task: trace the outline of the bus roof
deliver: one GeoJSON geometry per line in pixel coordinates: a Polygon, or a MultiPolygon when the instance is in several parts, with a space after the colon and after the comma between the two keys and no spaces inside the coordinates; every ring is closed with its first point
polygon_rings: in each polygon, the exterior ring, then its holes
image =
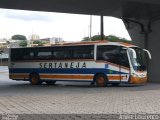
{"type": "Polygon", "coordinates": [[[128,43],[120,42],[111,42],[104,40],[99,40],[97,41],[90,41],[76,42],[71,42],[67,43],[57,44],[51,45],[54,46],[64,46],[62,45],[66,46],[70,46],[83,45],[95,45],[93,44],[100,45],[114,45],[118,46],[131,47],[138,47],[136,46],[128,43]]]}
{"type": "Polygon", "coordinates": [[[120,42],[111,42],[104,40],[99,40],[97,41],[89,41],[75,42],[69,42],[57,44],[53,44],[50,46],[43,46],[29,47],[24,47],[27,48],[34,48],[49,47],[54,47],[69,46],[73,46],[88,45],[113,45],[117,46],[130,47],[139,47],[128,43],[120,42]]]}

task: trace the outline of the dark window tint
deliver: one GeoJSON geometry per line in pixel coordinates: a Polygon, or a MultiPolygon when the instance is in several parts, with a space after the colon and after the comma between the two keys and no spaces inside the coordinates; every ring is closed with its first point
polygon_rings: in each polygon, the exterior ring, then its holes
{"type": "Polygon", "coordinates": [[[23,51],[22,51],[18,49],[11,49],[11,61],[19,60],[22,59],[23,55],[22,57],[23,54],[23,51]]]}
{"type": "Polygon", "coordinates": [[[118,46],[104,45],[102,46],[98,46],[97,49],[97,60],[103,60],[117,64],[119,64],[120,54],[120,47],[118,46]]]}
{"type": "Polygon", "coordinates": [[[127,50],[122,48],[121,50],[120,57],[120,65],[122,66],[129,67],[129,62],[127,52],[127,50]]]}
{"type": "Polygon", "coordinates": [[[23,48],[14,48],[16,49],[11,49],[11,60],[14,61],[28,60],[30,60],[34,59],[34,53],[33,49],[23,48]]]}
{"type": "Polygon", "coordinates": [[[51,60],[53,58],[52,55],[53,57],[52,53],[52,49],[49,47],[46,47],[42,48],[36,48],[36,55],[35,59],[38,60],[51,60]]]}
{"type": "Polygon", "coordinates": [[[34,58],[34,52],[32,51],[27,51],[24,55],[24,60],[33,60],[34,58]]]}
{"type": "Polygon", "coordinates": [[[53,59],[57,60],[70,59],[72,58],[72,51],[71,47],[56,47],[58,48],[54,48],[53,51],[53,59]]]}
{"type": "Polygon", "coordinates": [[[122,47],[116,46],[107,45],[105,46],[98,46],[97,49],[97,60],[106,60],[106,61],[114,63],[122,66],[129,67],[129,63],[127,53],[127,49],[126,49],[122,47]]]}
{"type": "Polygon", "coordinates": [[[77,46],[73,48],[73,58],[76,59],[94,59],[94,46],[92,45],[87,45],[83,46],[77,46]]]}

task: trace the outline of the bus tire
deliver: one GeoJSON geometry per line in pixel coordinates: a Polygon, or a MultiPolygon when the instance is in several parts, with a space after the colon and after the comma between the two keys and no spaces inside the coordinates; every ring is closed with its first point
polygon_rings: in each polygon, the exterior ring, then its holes
{"type": "Polygon", "coordinates": [[[40,79],[39,75],[36,73],[32,73],[30,76],[30,83],[33,85],[40,85],[42,82],[40,79]]]}
{"type": "Polygon", "coordinates": [[[46,81],[46,84],[49,85],[55,85],[56,81],[46,81]]]}
{"type": "Polygon", "coordinates": [[[97,74],[95,78],[96,86],[99,87],[103,87],[107,86],[107,80],[108,82],[106,75],[102,74],[97,74]]]}

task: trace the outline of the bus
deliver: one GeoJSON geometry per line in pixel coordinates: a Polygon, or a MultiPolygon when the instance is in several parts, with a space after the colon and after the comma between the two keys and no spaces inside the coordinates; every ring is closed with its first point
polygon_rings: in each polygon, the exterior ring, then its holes
{"type": "Polygon", "coordinates": [[[121,83],[137,84],[141,84],[147,82],[147,60],[151,59],[151,55],[149,51],[145,49],[142,49],[134,45],[129,44],[120,42],[108,42],[103,41],[99,42],[87,42],[67,43],[63,44],[44,47],[37,47],[15,48],[11,48],[9,58],[9,78],[14,80],[18,80],[29,81],[33,85],[38,85],[44,82],[47,84],[54,84],[58,81],[75,81],[79,82],[81,81],[85,82],[89,82],[93,85],[97,86],[102,87],[106,86],[107,84],[118,85],[121,83]]]}

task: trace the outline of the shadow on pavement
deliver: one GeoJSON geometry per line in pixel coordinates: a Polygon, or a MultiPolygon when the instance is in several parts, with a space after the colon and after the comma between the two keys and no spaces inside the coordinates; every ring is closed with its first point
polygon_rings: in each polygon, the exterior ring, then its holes
{"type": "MultiPolygon", "coordinates": [[[[123,84],[116,87],[111,85],[109,85],[106,87],[97,87],[94,85],[90,85],[90,83],[73,82],[64,82],[66,83],[61,82],[57,82],[57,84],[53,85],[41,84],[43,85],[32,85],[28,82],[17,82],[19,81],[8,84],[10,83],[4,84],[6,85],[0,85],[0,96],[3,95],[21,94],[23,95],[30,94],[56,94],[65,93],[72,93],[74,90],[74,93],[84,93],[88,92],[93,93],[103,92],[118,91],[116,92],[123,91],[133,91],[131,92],[137,91],[141,91],[156,90],[160,90],[160,84],[156,84],[150,83],[142,85],[131,85],[123,84]]],[[[1,84],[1,81],[0,83],[1,84]]]]}

